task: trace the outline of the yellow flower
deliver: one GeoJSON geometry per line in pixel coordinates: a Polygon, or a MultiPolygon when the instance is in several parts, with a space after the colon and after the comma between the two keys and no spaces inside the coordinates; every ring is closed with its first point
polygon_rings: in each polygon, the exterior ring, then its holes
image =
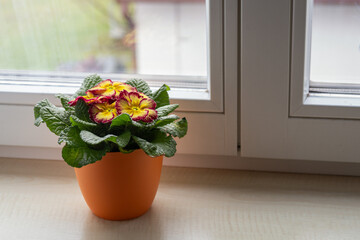
{"type": "Polygon", "coordinates": [[[96,103],[90,106],[90,107],[89,111],[91,119],[97,123],[108,123],[112,121],[118,114],[117,113],[116,106],[116,102],[110,103],[106,101],[102,103],[96,103]]]}
{"type": "Polygon", "coordinates": [[[96,96],[90,92],[88,91],[87,91],[85,96],[80,96],[73,100],[67,103],[71,106],[75,106],[79,99],[81,99],[85,101],[88,104],[96,103],[101,102],[105,99],[110,98],[108,97],[100,96],[96,96]]]}
{"type": "Polygon", "coordinates": [[[157,118],[156,103],[151,99],[144,96],[146,95],[135,92],[131,92],[123,91],[120,95],[118,100],[116,102],[116,107],[118,115],[125,113],[129,115],[135,121],[151,122],[157,118]]]}
{"type": "Polygon", "coordinates": [[[101,95],[102,96],[114,97],[118,97],[122,91],[127,90],[125,91],[131,92],[136,91],[136,88],[133,87],[127,84],[120,82],[112,82],[112,80],[108,79],[99,83],[99,84],[92,88],[87,91],[97,96],[101,95]]]}

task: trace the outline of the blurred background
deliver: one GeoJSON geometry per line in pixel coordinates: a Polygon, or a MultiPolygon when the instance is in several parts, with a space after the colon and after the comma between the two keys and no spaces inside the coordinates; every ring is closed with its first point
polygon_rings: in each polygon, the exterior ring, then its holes
{"type": "Polygon", "coordinates": [[[100,73],[154,75],[174,76],[180,86],[187,87],[186,79],[195,80],[201,83],[202,88],[206,88],[207,80],[207,44],[206,7],[205,0],[35,0],[0,0],[0,73],[16,72],[20,74],[63,73],[100,73]]]}

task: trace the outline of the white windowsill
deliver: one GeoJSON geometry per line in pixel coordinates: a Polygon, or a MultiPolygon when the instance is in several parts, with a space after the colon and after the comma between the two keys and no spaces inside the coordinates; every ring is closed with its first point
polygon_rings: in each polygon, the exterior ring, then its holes
{"type": "Polygon", "coordinates": [[[360,119],[360,113],[359,109],[360,105],[360,96],[356,95],[334,94],[310,93],[306,98],[303,103],[296,108],[294,107],[290,109],[290,117],[301,117],[322,118],[345,119],[360,119]]]}
{"type": "Polygon", "coordinates": [[[354,177],[267,173],[227,170],[199,169],[164,167],[158,191],[152,206],[149,211],[139,218],[127,221],[107,221],[94,216],[86,206],[77,183],[73,169],[58,161],[25,161],[17,159],[0,159],[1,196],[0,215],[0,239],[7,239],[143,239],[235,239],[329,239],[356,239],[359,234],[360,225],[359,218],[359,179],[354,177]]]}
{"type": "Polygon", "coordinates": [[[359,95],[355,95],[335,94],[321,94],[311,93],[306,99],[304,103],[304,105],[312,105],[329,106],[333,106],[352,107],[360,107],[360,97],[359,95]]]}

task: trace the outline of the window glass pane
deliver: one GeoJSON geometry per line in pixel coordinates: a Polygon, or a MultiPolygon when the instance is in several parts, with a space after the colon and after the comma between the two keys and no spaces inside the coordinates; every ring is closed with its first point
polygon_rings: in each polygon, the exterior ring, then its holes
{"type": "Polygon", "coordinates": [[[26,70],[26,73],[43,72],[72,73],[92,73],[131,74],[152,75],[151,79],[156,79],[169,83],[168,79],[174,77],[172,84],[179,87],[207,87],[207,42],[206,11],[205,0],[81,0],[77,1],[69,0],[0,0],[0,33],[2,37],[0,41],[0,72],[26,70]],[[158,77],[153,75],[165,75],[169,78],[158,77]]]}
{"type": "Polygon", "coordinates": [[[333,85],[360,84],[360,0],[315,0],[313,9],[312,24],[311,59],[310,78],[312,82],[329,83],[333,85]]]}

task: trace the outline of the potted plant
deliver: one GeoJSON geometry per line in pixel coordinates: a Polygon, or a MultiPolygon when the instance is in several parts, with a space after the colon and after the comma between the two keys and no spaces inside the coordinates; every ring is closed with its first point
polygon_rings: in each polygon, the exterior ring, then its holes
{"type": "Polygon", "coordinates": [[[59,136],[58,143],[63,144],[62,156],[66,163],[75,168],[75,172],[83,195],[89,207],[95,215],[105,219],[120,220],[133,218],[141,215],[149,209],[156,194],[160,178],[163,156],[170,157],[176,153],[176,142],[173,137],[184,137],[187,132],[187,120],[171,113],[179,106],[175,104],[170,104],[168,92],[170,88],[165,84],[153,93],[145,81],[137,79],[132,79],[125,82],[114,82],[109,79],[105,80],[96,75],[92,75],[84,79],[81,87],[73,96],[57,95],[63,107],[57,107],[45,99],[36,104],[34,108],[35,124],[37,126],[44,122],[51,132],[59,136]]]}

